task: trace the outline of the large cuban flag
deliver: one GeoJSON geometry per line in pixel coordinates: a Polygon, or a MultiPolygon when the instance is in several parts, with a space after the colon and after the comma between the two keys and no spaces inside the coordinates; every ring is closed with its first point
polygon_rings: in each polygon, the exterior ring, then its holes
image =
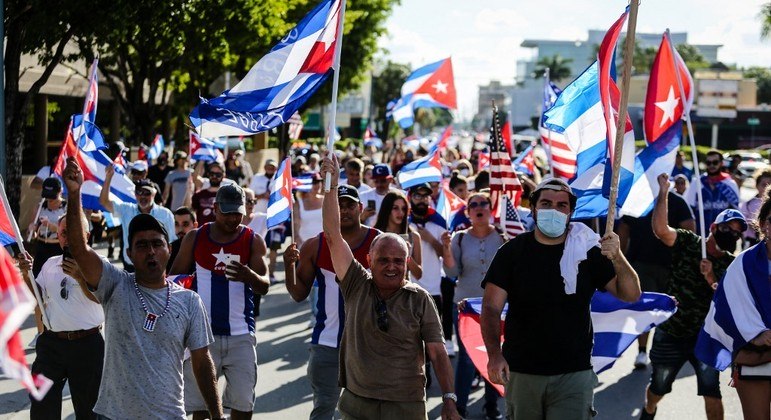
{"type": "Polygon", "coordinates": [[[333,71],[332,68],[339,21],[341,13],[341,0],[324,0],[308,14],[266,55],[259,60],[236,86],[217,97],[209,100],[203,98],[190,114],[190,118],[197,132],[206,137],[251,135],[271,129],[289,121],[290,117],[307,101],[333,71]]]}
{"type": "MultiPolygon", "coordinates": [[[[665,294],[645,292],[636,303],[626,303],[617,299],[609,293],[595,292],[591,302],[591,316],[594,333],[594,344],[591,357],[592,368],[597,374],[612,367],[615,361],[636,339],[639,335],[668,320],[676,311],[676,304],[673,298],[665,294]]],[[[469,298],[459,317],[459,335],[472,361],[482,376],[489,380],[487,369],[488,355],[481,335],[480,318],[483,298],[469,298]]],[[[501,317],[502,332],[508,308],[507,303],[501,317]]],[[[499,385],[494,386],[503,396],[503,387],[499,385]]]]}
{"type": "Polygon", "coordinates": [[[458,108],[451,57],[418,68],[409,76],[401,88],[401,97],[394,106],[392,116],[403,129],[414,125],[414,109],[419,108],[427,108],[436,107],[454,109],[458,108]]]}
{"type": "Polygon", "coordinates": [[[652,209],[659,190],[657,178],[662,173],[670,174],[674,166],[676,155],[682,136],[682,116],[689,112],[693,101],[693,80],[684,62],[672,45],[667,34],[664,34],[651,70],[646,97],[644,117],[644,128],[647,142],[646,147],[637,154],[635,161],[634,181],[629,194],[635,200],[625,200],[620,214],[638,217],[648,214],[652,209]],[[681,96],[679,85],[685,94],[685,101],[681,96]]]}
{"type": "MultiPolygon", "coordinates": [[[[86,151],[78,147],[74,139],[73,128],[82,117],[78,115],[74,115],[71,120],[54,172],[61,177],[66,163],[66,159],[74,156],[84,173],[84,181],[81,191],[83,208],[95,210],[106,210],[98,203],[105,177],[105,170],[108,165],[113,166],[114,162],[101,150],[86,151]]],[[[110,185],[110,201],[117,202],[136,203],[133,182],[123,173],[116,170],[110,185]]],[[[97,130],[98,136],[94,139],[103,140],[102,134],[97,130]]]]}

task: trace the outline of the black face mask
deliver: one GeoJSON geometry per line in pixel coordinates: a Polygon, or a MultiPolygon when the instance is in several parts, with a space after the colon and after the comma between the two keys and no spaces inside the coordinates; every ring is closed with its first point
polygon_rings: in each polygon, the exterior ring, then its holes
{"type": "Polygon", "coordinates": [[[733,234],[729,231],[727,232],[723,232],[718,229],[713,234],[717,245],[720,249],[731,253],[735,251],[737,244],[738,238],[733,234]]]}

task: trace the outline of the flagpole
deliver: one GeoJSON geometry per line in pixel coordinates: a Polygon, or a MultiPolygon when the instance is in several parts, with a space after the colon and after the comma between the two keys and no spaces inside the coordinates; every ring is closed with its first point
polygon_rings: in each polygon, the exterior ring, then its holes
{"type": "MultiPolygon", "coordinates": [[[[5,182],[1,175],[0,177],[0,193],[2,197],[4,208],[14,231],[15,239],[20,251],[22,254],[26,253],[19,227],[10,207],[4,186],[5,182]]],[[[42,316],[45,320],[49,328],[51,325],[46,312],[44,308],[42,298],[40,297],[34,276],[29,269],[27,273],[31,283],[30,287],[32,290],[42,316]]]]}
{"type": "Polygon", "coordinates": [[[620,168],[622,160],[624,137],[626,130],[627,109],[630,86],[629,86],[631,74],[632,60],[635,43],[635,34],[637,17],[639,4],[638,0],[630,0],[630,10],[624,53],[624,71],[622,77],[623,88],[620,101],[612,166],[612,171],[609,202],[606,224],[606,233],[612,232],[614,227],[616,212],[616,205],[618,197],[618,186],[620,174],[620,168]]]}
{"type": "MultiPolygon", "coordinates": [[[[298,234],[295,230],[295,222],[294,218],[295,214],[294,208],[295,200],[293,192],[290,189],[290,228],[293,239],[298,234]]],[[[292,280],[291,278],[292,285],[296,285],[296,270],[292,270],[292,280]]],[[[290,185],[293,185],[291,171],[289,168],[284,169],[290,171],[290,185]]],[[[293,240],[290,242],[295,243],[295,241],[293,240]]],[[[286,281],[290,281],[287,278],[286,281]]]]}
{"type": "Polygon", "coordinates": [[[697,196],[700,230],[702,239],[701,244],[701,253],[702,259],[707,258],[706,251],[706,236],[704,216],[704,211],[701,180],[698,163],[698,159],[692,125],[690,115],[690,109],[687,108],[685,93],[681,78],[679,64],[676,58],[676,52],[671,40],[669,28],[667,28],[665,33],[669,46],[675,72],[676,79],[680,95],[680,100],[683,105],[683,113],[686,120],[688,134],[691,148],[694,174],[695,178],[694,182],[697,196]]]}
{"type": "MultiPolygon", "coordinates": [[[[34,220],[33,218],[33,223],[39,220],[40,214],[45,198],[41,198],[41,199],[37,208],[36,214],[34,220]]],[[[28,235],[27,242],[31,242],[34,232],[34,230],[31,230],[28,235]]]]}
{"type": "MultiPolygon", "coordinates": [[[[550,127],[547,127],[548,131],[548,141],[549,145],[548,150],[548,155],[550,171],[550,174],[553,179],[554,176],[554,169],[553,152],[552,148],[553,144],[551,137],[552,131],[550,127]]],[[[545,83],[544,90],[547,87],[550,81],[550,69],[546,66],[544,75],[545,83]]],[[[546,111],[545,108],[542,112],[541,120],[543,120],[543,115],[546,111]]]]}
{"type": "MultiPolygon", "coordinates": [[[[334,72],[333,79],[329,127],[327,133],[328,138],[327,142],[328,154],[334,153],[334,137],[333,132],[336,132],[336,114],[340,66],[341,52],[343,37],[344,20],[346,5],[346,0],[341,0],[341,6],[335,42],[335,53],[333,65],[334,72]]],[[[327,173],[325,177],[325,192],[331,191],[331,173],[327,173]]]]}

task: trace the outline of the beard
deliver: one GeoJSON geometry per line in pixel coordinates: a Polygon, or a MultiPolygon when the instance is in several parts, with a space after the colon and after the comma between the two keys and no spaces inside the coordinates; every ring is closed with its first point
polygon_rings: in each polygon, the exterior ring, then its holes
{"type": "Polygon", "coordinates": [[[426,215],[428,211],[428,205],[423,203],[418,203],[420,204],[413,204],[412,208],[412,212],[417,215],[422,216],[426,215]]]}

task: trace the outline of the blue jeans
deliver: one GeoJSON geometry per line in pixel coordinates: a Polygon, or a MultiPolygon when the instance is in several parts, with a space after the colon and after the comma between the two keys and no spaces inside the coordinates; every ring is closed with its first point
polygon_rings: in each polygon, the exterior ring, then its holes
{"type": "MultiPolygon", "coordinates": [[[[455,391],[458,399],[456,404],[458,409],[465,412],[468,402],[472,382],[474,378],[476,370],[462,342],[458,330],[458,309],[457,304],[453,304],[453,321],[455,328],[459,345],[457,356],[457,363],[455,373],[455,391]]],[[[497,402],[499,395],[496,389],[485,380],[485,390],[484,395],[485,403],[485,407],[492,406],[497,406],[497,402]]]]}

